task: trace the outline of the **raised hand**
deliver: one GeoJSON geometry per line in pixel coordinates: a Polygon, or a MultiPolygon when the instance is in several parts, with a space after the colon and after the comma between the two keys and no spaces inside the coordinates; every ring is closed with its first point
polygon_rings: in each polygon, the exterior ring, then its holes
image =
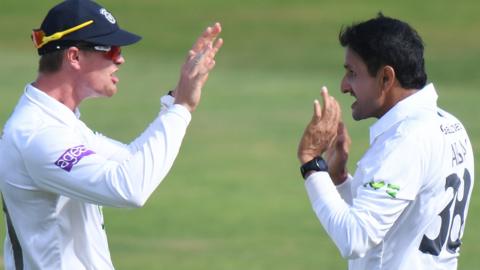
{"type": "Polygon", "coordinates": [[[341,113],[340,107],[337,101],[331,96],[329,96],[328,91],[326,87],[322,87],[321,93],[323,100],[323,109],[318,100],[314,100],[314,113],[310,122],[306,128],[299,144],[297,155],[301,165],[309,161],[315,157],[323,154],[327,150],[334,140],[336,136],[341,113]]]}
{"type": "Polygon", "coordinates": [[[339,122],[336,137],[333,143],[328,149],[326,153],[326,159],[328,166],[328,170],[331,177],[335,185],[338,185],[342,183],[347,179],[348,175],[347,165],[349,150],[351,142],[349,135],[345,126],[343,122],[339,122]]]}
{"type": "Polygon", "coordinates": [[[195,110],[200,101],[202,89],[208,77],[209,73],[215,66],[215,55],[221,47],[224,41],[221,38],[217,39],[217,38],[221,31],[221,26],[218,22],[207,28],[194,44],[189,52],[185,62],[182,67],[179,81],[176,88],[173,93],[175,97],[175,103],[183,105],[191,112],[195,110]]]}

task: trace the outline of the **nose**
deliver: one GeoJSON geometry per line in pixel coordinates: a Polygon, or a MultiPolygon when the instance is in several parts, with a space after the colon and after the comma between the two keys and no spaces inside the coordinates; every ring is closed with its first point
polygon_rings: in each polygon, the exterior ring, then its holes
{"type": "Polygon", "coordinates": [[[341,91],[341,92],[345,94],[346,93],[352,92],[351,91],[351,86],[348,82],[346,78],[346,76],[344,76],[341,82],[341,87],[340,85],[341,91]]]}
{"type": "Polygon", "coordinates": [[[120,65],[124,63],[125,61],[125,59],[122,54],[120,54],[113,60],[116,65],[120,65]]]}

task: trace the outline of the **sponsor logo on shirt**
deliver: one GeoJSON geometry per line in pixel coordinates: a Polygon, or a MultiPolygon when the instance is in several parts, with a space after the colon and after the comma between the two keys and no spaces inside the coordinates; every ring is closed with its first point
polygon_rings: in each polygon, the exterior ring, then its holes
{"type": "Polygon", "coordinates": [[[55,165],[68,172],[70,172],[74,165],[78,163],[83,157],[93,154],[95,154],[95,152],[86,148],[84,145],[79,145],[66,150],[58,159],[55,163],[55,165]]]}
{"type": "Polygon", "coordinates": [[[441,124],[440,126],[440,130],[446,135],[452,134],[458,132],[458,131],[462,131],[463,129],[462,125],[458,122],[451,124],[441,124]]]}

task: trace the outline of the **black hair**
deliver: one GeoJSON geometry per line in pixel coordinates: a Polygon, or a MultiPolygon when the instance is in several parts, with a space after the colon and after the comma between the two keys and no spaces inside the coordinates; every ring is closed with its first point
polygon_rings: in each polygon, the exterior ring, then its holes
{"type": "Polygon", "coordinates": [[[425,71],[423,54],[424,50],[424,45],[422,39],[418,34],[411,26],[404,22],[393,18],[386,17],[380,12],[377,17],[342,29],[339,34],[339,39],[340,43],[343,47],[347,47],[359,55],[366,64],[370,75],[375,76],[380,68],[385,65],[391,66],[395,71],[396,77],[403,88],[412,89],[420,89],[424,87],[427,80],[427,76],[425,71]]]}

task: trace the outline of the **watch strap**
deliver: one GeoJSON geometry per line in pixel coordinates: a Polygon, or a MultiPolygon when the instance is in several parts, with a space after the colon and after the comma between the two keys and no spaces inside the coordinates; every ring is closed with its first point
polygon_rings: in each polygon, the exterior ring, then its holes
{"type": "Polygon", "coordinates": [[[306,174],[311,171],[323,171],[328,172],[328,167],[326,161],[320,156],[318,156],[307,162],[300,167],[301,174],[304,179],[306,174]]]}

